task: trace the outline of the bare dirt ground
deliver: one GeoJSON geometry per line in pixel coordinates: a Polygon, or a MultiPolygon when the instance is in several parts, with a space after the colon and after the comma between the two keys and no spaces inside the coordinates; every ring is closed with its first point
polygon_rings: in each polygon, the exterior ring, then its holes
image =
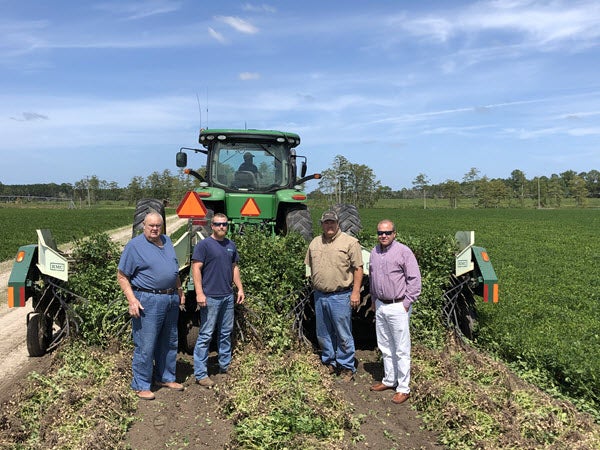
{"type": "MultiPolygon", "coordinates": [[[[137,419],[128,434],[127,443],[135,450],[155,450],[167,448],[220,449],[236,448],[232,445],[233,424],[223,417],[218,408],[219,398],[226,393],[229,379],[225,375],[217,374],[218,368],[213,355],[209,361],[209,372],[217,384],[214,389],[207,389],[194,384],[192,357],[186,355],[179,355],[177,380],[185,385],[185,392],[176,392],[165,389],[155,390],[156,401],[139,401],[137,419]]],[[[361,417],[360,439],[354,440],[348,435],[338,449],[440,449],[445,448],[437,443],[436,434],[423,428],[423,424],[410,404],[410,398],[405,404],[396,405],[391,402],[393,391],[371,392],[368,387],[381,380],[382,366],[374,350],[358,350],[356,355],[359,362],[355,382],[345,383],[337,379],[333,386],[352,406],[354,414],[361,417]]],[[[231,373],[235,376],[235,356],[231,373]]],[[[329,377],[323,368],[323,377],[329,377]]]]}
{"type": "MultiPolygon", "coordinates": [[[[169,448],[216,449],[233,449],[233,424],[224,417],[218,406],[220,396],[224,394],[229,380],[226,375],[215,374],[216,389],[206,389],[194,384],[193,361],[189,355],[179,354],[177,380],[185,385],[185,392],[178,392],[162,389],[156,390],[156,401],[139,401],[135,421],[128,433],[126,445],[135,450],[148,450],[169,448]]],[[[353,439],[349,435],[339,448],[364,449],[438,449],[443,447],[436,443],[437,439],[435,434],[424,429],[422,421],[418,418],[409,401],[402,405],[395,405],[390,401],[394,391],[370,392],[368,388],[382,377],[382,366],[374,348],[357,350],[358,367],[355,381],[350,383],[336,382],[332,385],[351,404],[355,415],[361,417],[360,439],[353,439]]],[[[26,316],[32,307],[8,309],[6,302],[6,288],[13,261],[0,263],[0,381],[0,406],[20,389],[19,384],[31,371],[44,372],[51,364],[51,354],[37,359],[28,356],[26,341],[26,316]]],[[[131,237],[131,227],[110,231],[112,239],[123,244],[131,237]]],[[[167,218],[167,230],[175,230],[186,222],[174,216],[167,218]]],[[[62,250],[69,250],[67,246],[60,246],[62,250]]],[[[323,370],[323,377],[329,376],[323,370]]]]}

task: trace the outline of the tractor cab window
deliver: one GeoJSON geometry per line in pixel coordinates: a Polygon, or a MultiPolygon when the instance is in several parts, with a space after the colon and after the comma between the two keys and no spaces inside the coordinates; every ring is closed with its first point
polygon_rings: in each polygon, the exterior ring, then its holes
{"type": "Polygon", "coordinates": [[[235,190],[246,191],[264,191],[279,187],[283,187],[289,185],[289,150],[280,145],[245,143],[225,143],[218,143],[213,152],[211,171],[212,182],[216,185],[235,190]]]}

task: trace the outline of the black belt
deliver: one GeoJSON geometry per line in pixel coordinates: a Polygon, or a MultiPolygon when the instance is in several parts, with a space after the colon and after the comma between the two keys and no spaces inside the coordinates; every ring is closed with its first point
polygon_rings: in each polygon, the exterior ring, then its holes
{"type": "Polygon", "coordinates": [[[176,288],[164,289],[163,290],[157,289],[147,289],[134,286],[131,288],[135,291],[139,291],[148,293],[159,294],[165,294],[169,295],[173,294],[178,291],[177,290],[176,288]]]}
{"type": "Polygon", "coordinates": [[[321,291],[322,293],[327,295],[331,295],[335,294],[348,292],[352,290],[352,286],[348,288],[338,289],[338,290],[326,292],[325,291],[321,291]]]}
{"type": "Polygon", "coordinates": [[[385,304],[388,304],[399,303],[403,302],[404,298],[399,298],[395,299],[388,300],[382,299],[377,299],[380,301],[385,304]]]}

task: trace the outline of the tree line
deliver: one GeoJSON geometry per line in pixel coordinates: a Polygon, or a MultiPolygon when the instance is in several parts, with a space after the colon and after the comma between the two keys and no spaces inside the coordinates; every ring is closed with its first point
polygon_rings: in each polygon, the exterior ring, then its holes
{"type": "MultiPolygon", "coordinates": [[[[412,187],[395,190],[380,183],[371,167],[351,162],[343,155],[336,155],[330,167],[322,172],[317,188],[309,194],[310,198],[323,203],[351,203],[360,208],[373,207],[379,199],[422,199],[426,209],[428,199],[445,199],[452,209],[465,202],[475,207],[490,208],[502,206],[524,206],[533,202],[539,207],[560,207],[563,199],[572,198],[579,207],[586,207],[589,198],[600,198],[600,173],[597,169],[579,173],[570,170],[557,174],[528,178],[522,170],[514,169],[507,179],[497,178],[491,179],[481,173],[479,169],[472,167],[459,181],[450,179],[438,184],[432,184],[425,173],[418,174],[412,182],[412,187]]],[[[0,182],[0,197],[10,201],[25,201],[42,197],[58,200],[72,201],[76,206],[88,206],[103,202],[124,202],[133,206],[140,198],[158,198],[176,206],[187,191],[195,189],[196,180],[180,171],[175,174],[167,169],[162,172],[154,172],[146,177],[134,176],[126,187],[119,187],[117,183],[102,180],[95,176],[86,177],[73,183],[56,183],[13,185],[5,185],[0,182]]]]}

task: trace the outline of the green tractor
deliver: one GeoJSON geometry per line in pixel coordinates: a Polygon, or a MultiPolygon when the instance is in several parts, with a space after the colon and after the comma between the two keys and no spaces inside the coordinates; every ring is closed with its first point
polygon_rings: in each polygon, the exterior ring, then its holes
{"type": "MultiPolygon", "coordinates": [[[[198,136],[203,149],[181,148],[176,157],[176,165],[199,181],[198,187],[192,192],[204,209],[202,218],[180,214],[181,217],[189,217],[188,230],[174,245],[178,257],[183,285],[187,286],[186,310],[181,312],[179,322],[180,350],[192,353],[199,330],[199,315],[196,311],[195,295],[191,273],[191,254],[197,241],[211,235],[210,222],[215,213],[224,213],[229,219],[229,233],[234,234],[243,233],[246,227],[256,227],[274,235],[297,232],[308,241],[313,238],[313,222],[306,204],[307,197],[302,185],[309,180],[321,178],[319,173],[308,175],[306,157],[297,155],[295,149],[301,143],[298,134],[271,130],[203,129],[198,136]],[[207,155],[201,169],[195,170],[187,168],[188,158],[186,151],[207,155]]],[[[142,217],[149,204],[147,199],[138,205],[136,216],[142,217]]],[[[158,201],[154,207],[165,214],[158,201]]]]}
{"type": "Polygon", "coordinates": [[[300,143],[300,137],[293,133],[265,130],[206,129],[200,131],[199,141],[205,149],[182,148],[177,154],[176,163],[179,168],[187,167],[187,150],[207,155],[205,167],[198,171],[188,169],[184,171],[199,180],[199,187],[195,190],[207,209],[206,218],[194,223],[204,236],[210,234],[210,219],[214,213],[224,213],[230,219],[231,233],[239,233],[247,226],[257,226],[270,230],[273,234],[300,233],[307,241],[313,237],[312,220],[306,205],[306,196],[301,185],[310,180],[320,178],[320,174],[306,175],[307,170],[306,157],[297,155],[295,149],[300,143]]]}

